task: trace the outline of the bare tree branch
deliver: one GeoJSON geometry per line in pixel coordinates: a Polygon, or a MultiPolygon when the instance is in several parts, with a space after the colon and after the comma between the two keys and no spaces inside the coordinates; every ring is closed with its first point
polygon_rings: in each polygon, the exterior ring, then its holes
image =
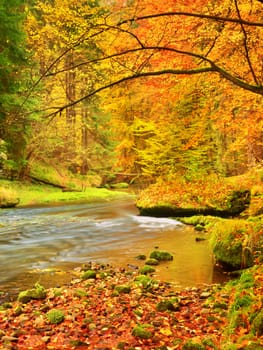
{"type": "Polygon", "coordinates": [[[134,80],[139,78],[156,76],[167,75],[190,75],[208,73],[217,73],[229,81],[238,86],[244,89],[263,96],[263,86],[250,85],[239,79],[231,75],[227,72],[221,68],[212,63],[210,67],[189,70],[179,69],[168,69],[159,71],[151,72],[141,72],[133,75],[127,76],[98,88],[76,100],[60,107],[54,107],[55,111],[47,115],[46,118],[53,118],[64,110],[77,104],[91,97],[100,92],[130,80],[134,80]]]}
{"type": "Polygon", "coordinates": [[[248,26],[263,27],[263,23],[261,22],[254,22],[248,21],[238,18],[224,17],[213,15],[200,14],[196,13],[183,12],[179,11],[181,12],[172,12],[160,13],[142,16],[131,18],[118,22],[117,26],[120,26],[124,24],[130,23],[142,20],[155,18],[169,16],[185,16],[199,18],[204,19],[208,19],[220,22],[228,22],[246,25],[248,26]]]}
{"type": "Polygon", "coordinates": [[[242,20],[240,12],[238,5],[237,0],[234,0],[237,13],[240,20],[240,25],[243,33],[244,39],[244,46],[246,59],[248,63],[251,73],[256,84],[258,85],[258,81],[250,59],[248,44],[248,40],[246,31],[242,22],[242,20]]]}

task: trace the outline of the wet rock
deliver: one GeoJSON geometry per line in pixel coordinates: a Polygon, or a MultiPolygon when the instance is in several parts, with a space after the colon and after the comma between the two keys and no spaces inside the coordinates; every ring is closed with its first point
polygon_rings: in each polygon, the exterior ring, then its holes
{"type": "Polygon", "coordinates": [[[173,257],[169,252],[156,250],[154,251],[150,254],[150,259],[155,259],[159,261],[169,261],[173,260],[173,257]]]}
{"type": "Polygon", "coordinates": [[[159,261],[156,259],[148,259],[145,263],[146,265],[155,266],[159,265],[159,261]]]}
{"type": "Polygon", "coordinates": [[[142,267],[139,271],[141,274],[146,275],[146,274],[155,272],[155,269],[149,265],[146,265],[142,267]]]}
{"type": "Polygon", "coordinates": [[[209,291],[205,291],[201,293],[200,296],[201,299],[205,299],[211,296],[213,294],[209,291]]]}
{"type": "Polygon", "coordinates": [[[17,300],[22,303],[27,303],[32,300],[37,299],[45,299],[47,294],[47,293],[44,287],[38,284],[36,284],[34,289],[31,289],[20,292],[18,296],[17,300]]]}
{"type": "Polygon", "coordinates": [[[178,311],[180,308],[179,303],[175,301],[175,302],[172,300],[161,300],[156,306],[157,311],[178,311]]]}
{"type": "Polygon", "coordinates": [[[242,212],[248,208],[251,199],[251,195],[250,190],[233,190],[231,193],[226,195],[225,200],[222,200],[222,204],[214,207],[209,206],[205,207],[195,207],[193,208],[176,206],[172,205],[156,205],[147,207],[143,207],[137,204],[137,208],[140,210],[140,215],[158,217],[188,217],[198,215],[207,215],[223,217],[230,217],[238,215],[242,212]]]}
{"type": "Polygon", "coordinates": [[[142,254],[140,254],[135,258],[138,260],[146,260],[146,255],[142,254]]]}

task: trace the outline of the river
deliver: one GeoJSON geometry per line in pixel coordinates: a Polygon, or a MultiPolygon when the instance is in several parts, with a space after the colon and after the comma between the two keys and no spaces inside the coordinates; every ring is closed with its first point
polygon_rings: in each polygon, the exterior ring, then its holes
{"type": "Polygon", "coordinates": [[[0,214],[0,290],[11,294],[32,286],[37,281],[46,287],[55,286],[72,278],[70,271],[75,268],[91,261],[116,266],[121,266],[130,269],[143,266],[144,262],[135,258],[140,254],[148,255],[155,249],[166,250],[174,256],[173,261],[160,264],[156,271],[156,277],[174,284],[179,287],[195,286],[217,282],[219,278],[213,267],[211,251],[206,241],[199,242],[195,241],[197,234],[191,227],[184,225],[175,220],[167,218],[156,218],[139,216],[137,209],[132,201],[122,201],[118,200],[104,203],[73,204],[7,209],[1,209],[0,214]]]}

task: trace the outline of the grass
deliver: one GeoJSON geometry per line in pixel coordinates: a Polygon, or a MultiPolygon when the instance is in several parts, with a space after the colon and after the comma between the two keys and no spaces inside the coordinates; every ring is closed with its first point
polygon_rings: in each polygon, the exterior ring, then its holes
{"type": "Polygon", "coordinates": [[[112,191],[107,189],[90,187],[85,189],[85,191],[81,192],[62,192],[61,189],[46,185],[42,185],[26,183],[22,183],[17,181],[0,180],[0,191],[3,196],[7,193],[12,193],[14,197],[18,197],[20,201],[18,206],[24,206],[41,204],[45,204],[67,202],[71,201],[82,202],[107,201],[116,199],[127,198],[131,198],[132,195],[124,192],[118,191],[112,191]]]}

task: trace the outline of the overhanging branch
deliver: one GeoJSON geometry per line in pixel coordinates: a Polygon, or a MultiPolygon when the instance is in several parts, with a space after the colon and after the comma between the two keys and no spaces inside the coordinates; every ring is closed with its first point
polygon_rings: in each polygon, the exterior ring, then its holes
{"type": "Polygon", "coordinates": [[[248,84],[244,82],[239,79],[232,76],[224,70],[213,64],[209,67],[189,70],[177,69],[179,70],[173,69],[168,69],[159,71],[143,72],[124,77],[120,79],[100,87],[94,90],[88,94],[76,100],[58,108],[56,111],[51,113],[46,116],[47,118],[51,118],[59,114],[64,110],[68,108],[78,104],[100,92],[130,80],[134,80],[139,78],[155,76],[168,75],[191,75],[207,73],[218,73],[227,80],[244,89],[263,96],[263,86],[257,86],[248,84]]]}
{"type": "Polygon", "coordinates": [[[160,17],[183,16],[199,18],[212,20],[220,22],[228,22],[246,25],[249,26],[259,27],[263,27],[263,23],[261,22],[253,22],[245,20],[238,18],[224,17],[213,15],[209,15],[197,13],[181,12],[182,11],[178,12],[169,12],[153,14],[142,16],[135,17],[131,18],[118,22],[118,26],[120,26],[124,24],[130,23],[142,20],[156,18],[160,17]]]}

